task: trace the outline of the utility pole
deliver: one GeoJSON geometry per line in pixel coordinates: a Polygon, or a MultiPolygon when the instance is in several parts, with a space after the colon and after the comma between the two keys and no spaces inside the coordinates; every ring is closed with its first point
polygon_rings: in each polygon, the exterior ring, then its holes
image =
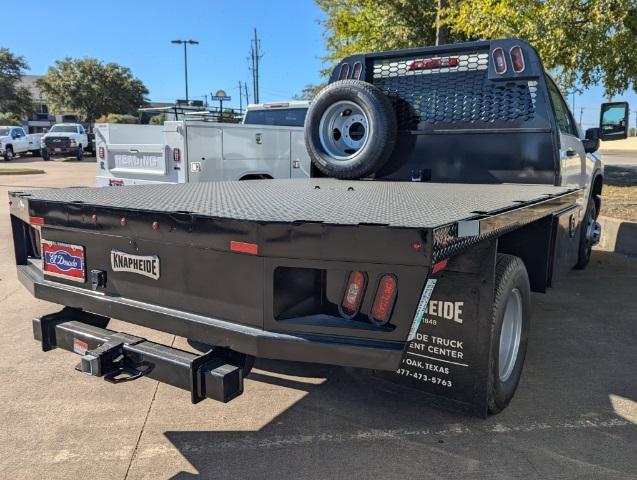
{"type": "Polygon", "coordinates": [[[239,92],[240,110],[241,112],[243,109],[243,102],[242,104],[243,94],[242,83],[240,80],[238,83],[239,92]]]}
{"type": "Polygon", "coordinates": [[[194,45],[199,44],[199,42],[191,39],[189,40],[172,40],[171,43],[176,44],[183,44],[184,48],[184,60],[185,82],[185,89],[186,97],[185,99],[187,103],[189,99],[188,94],[188,77],[187,54],[187,45],[194,45]]]}
{"type": "Polygon", "coordinates": [[[582,121],[583,115],[584,107],[581,107],[580,110],[580,117],[579,122],[580,126],[582,125],[582,121]]]}
{"type": "Polygon", "coordinates": [[[435,44],[436,46],[441,45],[447,43],[448,31],[448,26],[444,25],[441,25],[441,11],[448,6],[448,0],[438,0],[438,5],[436,13],[436,29],[435,44]]]}
{"type": "Polygon", "coordinates": [[[249,100],[248,91],[247,82],[244,82],[245,95],[246,101],[246,109],[250,102],[249,100]]]}
{"type": "Polygon", "coordinates": [[[253,97],[254,103],[259,103],[259,62],[263,55],[261,54],[260,49],[260,40],[258,39],[257,32],[256,28],[254,28],[254,36],[251,42],[251,65],[250,70],[252,71],[253,81],[253,97]]]}

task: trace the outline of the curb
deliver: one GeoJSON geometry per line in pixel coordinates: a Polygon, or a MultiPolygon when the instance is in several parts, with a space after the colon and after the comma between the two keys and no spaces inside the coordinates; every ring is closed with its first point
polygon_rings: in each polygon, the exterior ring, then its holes
{"type": "Polygon", "coordinates": [[[637,222],[633,222],[609,217],[600,216],[597,220],[600,224],[602,228],[602,235],[599,243],[595,248],[600,250],[618,253],[625,255],[637,257],[637,222]]]}

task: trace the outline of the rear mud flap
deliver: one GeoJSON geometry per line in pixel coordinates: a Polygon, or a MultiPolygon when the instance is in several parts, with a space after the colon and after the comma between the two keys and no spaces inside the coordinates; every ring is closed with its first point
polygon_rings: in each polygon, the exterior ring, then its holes
{"type": "Polygon", "coordinates": [[[496,254],[496,241],[487,241],[465,253],[451,259],[445,269],[428,278],[437,280],[422,321],[413,339],[408,345],[399,368],[395,373],[376,371],[376,375],[396,383],[420,390],[432,396],[432,403],[458,411],[486,418],[488,412],[487,395],[490,355],[491,328],[490,327],[496,254]]]}

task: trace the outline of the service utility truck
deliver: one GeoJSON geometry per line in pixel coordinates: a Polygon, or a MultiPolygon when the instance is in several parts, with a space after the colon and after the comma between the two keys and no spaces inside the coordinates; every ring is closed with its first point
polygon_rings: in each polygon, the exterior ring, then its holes
{"type": "Polygon", "coordinates": [[[115,186],[157,183],[180,183],[219,180],[239,180],[310,177],[310,160],[304,144],[303,125],[309,104],[306,100],[249,105],[242,124],[222,123],[208,121],[206,112],[196,112],[184,116],[184,120],[164,122],[162,126],[148,125],[98,124],[95,127],[97,159],[97,186],[115,186]]]}
{"type": "Polygon", "coordinates": [[[17,153],[18,154],[29,152],[34,156],[40,155],[40,142],[41,134],[27,134],[23,128],[19,126],[0,126],[0,155],[7,161],[11,161],[17,153]]]}
{"type": "MultiPolygon", "coordinates": [[[[112,380],[145,376],[189,390],[193,403],[208,397],[226,402],[240,394],[255,356],[372,369],[380,382],[390,381],[420,389],[468,413],[484,416],[503,410],[511,400],[521,377],[529,337],[531,292],[546,292],[568,269],[586,267],[600,232],[598,221],[603,170],[596,152],[600,141],[627,137],[628,106],[624,103],[602,104],[600,127],[581,132],[557,86],[545,71],[535,50],[522,40],[506,39],[348,56],[335,69],[328,84],[313,101],[305,119],[305,143],[312,161],[312,178],[140,185],[117,188],[74,188],[10,193],[10,209],[18,277],[35,297],[65,306],[61,311],[33,319],[34,335],[45,351],[60,347],[80,355],[82,372],[112,380]],[[205,354],[194,354],[106,328],[110,317],[183,337],[212,346],[205,354]]],[[[203,123],[192,137],[206,134],[203,123]]],[[[209,153],[201,153],[203,170],[209,153]]]]}

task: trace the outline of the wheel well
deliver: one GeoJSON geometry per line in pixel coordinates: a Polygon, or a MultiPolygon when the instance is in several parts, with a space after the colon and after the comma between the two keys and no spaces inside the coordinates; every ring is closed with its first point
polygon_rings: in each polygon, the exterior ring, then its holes
{"type": "Polygon", "coordinates": [[[241,182],[243,180],[256,180],[269,179],[273,179],[272,175],[266,174],[247,174],[240,178],[241,182]]]}
{"type": "Polygon", "coordinates": [[[8,144],[5,146],[5,150],[6,149],[12,148],[11,149],[13,152],[13,148],[12,144],[8,144]]]}

